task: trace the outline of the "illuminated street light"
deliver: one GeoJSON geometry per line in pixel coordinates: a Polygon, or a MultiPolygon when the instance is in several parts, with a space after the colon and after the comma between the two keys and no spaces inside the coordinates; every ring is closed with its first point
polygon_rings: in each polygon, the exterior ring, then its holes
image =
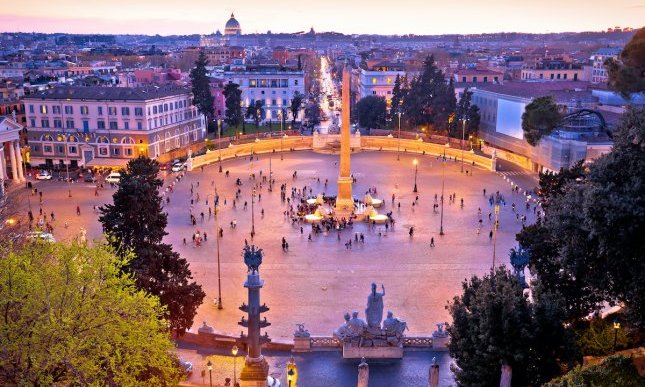
{"type": "Polygon", "coordinates": [[[613,323],[613,328],[615,332],[613,348],[614,352],[616,350],[617,340],[617,336],[619,328],[620,330],[621,324],[616,320],[614,320],[613,323]]]}
{"type": "Polygon", "coordinates": [[[493,273],[495,269],[496,251],[496,242],[497,232],[499,220],[499,214],[500,208],[499,203],[495,203],[495,220],[493,232],[493,254],[492,269],[493,273]]]}
{"type": "Polygon", "coordinates": [[[232,349],[232,353],[234,358],[234,372],[233,376],[234,386],[237,386],[236,371],[236,360],[239,349],[238,348],[235,344],[232,349]]]}
{"type": "Polygon", "coordinates": [[[418,163],[417,159],[415,159],[414,158],[413,163],[415,167],[415,172],[414,185],[413,192],[416,193],[418,192],[417,185],[418,164],[418,163]]]}
{"type": "Polygon", "coordinates": [[[209,386],[211,387],[213,386],[212,381],[212,372],[213,364],[209,358],[209,361],[207,362],[207,366],[209,373],[209,386]]]}
{"type": "Polygon", "coordinates": [[[441,212],[440,227],[440,231],[439,235],[444,235],[443,223],[444,213],[444,199],[445,177],[445,146],[444,148],[444,152],[442,160],[442,180],[441,201],[441,212]]]}

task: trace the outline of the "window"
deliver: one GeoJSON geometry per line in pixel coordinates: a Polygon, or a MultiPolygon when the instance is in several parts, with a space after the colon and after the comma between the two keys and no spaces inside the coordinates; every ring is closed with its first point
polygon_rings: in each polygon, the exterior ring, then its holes
{"type": "Polygon", "coordinates": [[[47,119],[42,119],[41,122],[41,127],[44,128],[49,128],[49,120],[47,119]]]}
{"type": "Polygon", "coordinates": [[[64,150],[63,146],[57,146],[57,152],[59,153],[63,153],[64,151],[64,150]]]}
{"type": "Polygon", "coordinates": [[[54,119],[54,128],[62,128],[62,121],[59,119],[54,119]]]}
{"type": "Polygon", "coordinates": [[[73,114],[73,106],[65,106],[64,109],[65,114],[73,114]]]}
{"type": "Polygon", "coordinates": [[[271,102],[271,106],[275,106],[277,105],[276,101],[277,103],[276,99],[272,99],[271,102]]]}
{"type": "Polygon", "coordinates": [[[274,79],[270,80],[270,87],[273,88],[279,87],[278,86],[278,81],[277,79],[274,79]]]}
{"type": "Polygon", "coordinates": [[[32,118],[31,120],[30,118],[30,127],[35,128],[36,126],[36,120],[32,118]]]}
{"type": "Polygon", "coordinates": [[[143,128],[143,123],[140,121],[138,121],[137,124],[137,128],[138,130],[142,130],[143,128]]]}
{"type": "Polygon", "coordinates": [[[554,78],[554,74],[552,74],[554,73],[550,74],[550,79],[553,80],[554,78]]]}
{"type": "Polygon", "coordinates": [[[297,87],[298,83],[298,80],[296,80],[298,79],[294,80],[294,85],[296,85],[297,87]]]}
{"type": "Polygon", "coordinates": [[[114,130],[118,129],[118,126],[116,121],[110,121],[109,124],[109,129],[114,130]]]}
{"type": "Polygon", "coordinates": [[[488,82],[488,78],[489,77],[485,76],[483,82],[486,83],[488,82]]]}
{"type": "Polygon", "coordinates": [[[83,130],[85,133],[89,132],[89,120],[83,120],[82,122],[83,128],[83,130]]]}
{"type": "Polygon", "coordinates": [[[287,106],[287,100],[288,99],[284,98],[282,100],[282,106],[287,106]]]}
{"type": "Polygon", "coordinates": [[[134,112],[135,116],[143,116],[143,108],[139,107],[135,107],[134,112]]]}
{"type": "Polygon", "coordinates": [[[566,81],[567,77],[567,74],[565,74],[567,73],[563,74],[563,79],[565,79],[566,81]]]}
{"type": "Polygon", "coordinates": [[[168,110],[168,104],[164,104],[163,107],[163,112],[167,112],[168,110]]]}
{"type": "Polygon", "coordinates": [[[377,79],[376,77],[372,77],[371,82],[374,86],[375,85],[377,84],[377,79]]]}
{"type": "Polygon", "coordinates": [[[125,116],[129,116],[130,112],[130,111],[129,107],[122,107],[121,110],[121,115],[125,116]]]}
{"type": "Polygon", "coordinates": [[[41,114],[47,114],[48,112],[48,110],[47,105],[42,105],[41,104],[40,109],[41,114]]]}
{"type": "Polygon", "coordinates": [[[386,81],[388,85],[392,84],[392,80],[391,77],[388,77],[386,80],[386,81]]]}
{"type": "Polygon", "coordinates": [[[119,154],[119,148],[115,147],[114,149],[113,147],[113,155],[118,156],[119,154]]]}
{"type": "Polygon", "coordinates": [[[53,149],[52,145],[44,145],[43,148],[44,153],[53,153],[53,149]]]}
{"type": "Polygon", "coordinates": [[[29,105],[29,111],[30,113],[34,113],[34,105],[29,105]]]}
{"type": "Polygon", "coordinates": [[[372,94],[375,95],[377,94],[376,91],[372,91],[372,94]]]}
{"type": "Polygon", "coordinates": [[[80,108],[81,114],[85,115],[89,114],[89,110],[88,106],[81,106],[80,108]]]}
{"type": "Polygon", "coordinates": [[[157,105],[153,106],[153,114],[157,114],[157,106],[155,106],[157,105]]]}
{"type": "Polygon", "coordinates": [[[105,129],[105,121],[103,120],[98,120],[97,123],[97,128],[100,129],[105,129]]]}
{"type": "Polygon", "coordinates": [[[99,150],[99,155],[103,156],[107,156],[108,154],[108,148],[106,147],[100,147],[99,150]]]}
{"type": "Polygon", "coordinates": [[[129,123],[130,122],[126,121],[124,123],[124,129],[127,130],[129,129],[129,123]]]}
{"type": "Polygon", "coordinates": [[[128,156],[132,156],[132,148],[125,148],[125,155],[128,156]]]}
{"type": "Polygon", "coordinates": [[[478,79],[478,78],[477,76],[473,76],[473,79],[472,77],[473,81],[471,82],[476,83],[477,83],[478,79]]]}
{"type": "Polygon", "coordinates": [[[114,116],[117,114],[117,110],[116,107],[108,107],[108,115],[113,116],[114,116]]]}
{"type": "Polygon", "coordinates": [[[77,154],[77,147],[75,146],[69,146],[68,149],[68,153],[73,154],[77,154]]]}
{"type": "Polygon", "coordinates": [[[561,79],[561,75],[559,72],[557,75],[557,79],[561,79]]]}
{"type": "Polygon", "coordinates": [[[467,77],[465,76],[462,77],[462,82],[465,83],[467,82],[467,77]]]}
{"type": "Polygon", "coordinates": [[[103,115],[103,110],[102,106],[98,106],[100,107],[97,107],[98,115],[103,115]]]}
{"type": "Polygon", "coordinates": [[[53,115],[54,114],[60,114],[61,112],[60,106],[56,105],[55,104],[52,108],[53,115]]]}

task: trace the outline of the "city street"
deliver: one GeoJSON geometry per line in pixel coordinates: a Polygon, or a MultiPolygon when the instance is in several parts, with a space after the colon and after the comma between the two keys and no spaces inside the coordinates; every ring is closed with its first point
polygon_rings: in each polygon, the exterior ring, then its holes
{"type": "Polygon", "coordinates": [[[322,120],[318,127],[321,134],[325,134],[329,132],[330,127],[337,127],[339,123],[339,118],[340,110],[337,111],[336,108],[340,108],[341,101],[340,94],[335,83],[332,78],[330,64],[328,60],[325,56],[321,56],[321,77],[320,82],[322,95],[320,99],[320,106],[322,110],[322,116],[327,117],[327,120],[322,120]],[[331,106],[327,96],[332,95],[333,106],[331,106]]]}
{"type": "MultiPolygon", "coordinates": [[[[462,280],[473,274],[484,274],[492,264],[493,244],[489,237],[493,222],[487,219],[492,210],[482,192],[485,187],[488,193],[500,190],[508,200],[500,213],[501,224],[497,239],[497,264],[508,264],[507,251],[515,245],[514,235],[522,226],[511,209],[511,203],[517,203],[519,215],[527,214],[529,223],[534,219],[533,211],[524,211],[524,195],[510,192],[511,187],[500,175],[477,168],[471,175],[460,174],[458,162],[445,162],[445,196],[456,193],[456,203],[445,202],[444,224],[445,236],[439,236],[440,213],[433,213],[434,194],[441,195],[441,162],[432,156],[419,156],[419,204],[413,207],[414,168],[412,155],[403,155],[397,163],[395,153],[363,152],[352,155],[352,170],[358,182],[354,185],[354,197],[361,197],[372,186],[387,205],[378,212],[392,211],[397,224],[388,233],[382,225],[373,230],[365,224],[357,224],[341,233],[339,241],[336,234],[314,236],[308,243],[311,226],[292,224],[283,214],[288,206],[280,201],[279,185],[286,182],[289,193],[292,187],[312,186],[313,193],[335,194],[338,156],[308,152],[286,153],[284,161],[275,156],[271,163],[276,181],[273,192],[268,192],[266,183],[259,191],[254,208],[256,236],[252,242],[265,250],[261,273],[266,282],[262,297],[272,310],[266,315],[274,324],[267,329],[273,340],[290,341],[296,323],[303,323],[315,335],[328,335],[342,323],[343,312],[355,310],[362,311],[372,281],[386,285],[385,307],[407,321],[411,335],[430,335],[436,322],[448,320],[445,303],[460,292],[462,280]],[[344,243],[354,237],[354,233],[364,233],[366,242],[347,250],[344,243]],[[482,209],[483,229],[477,234],[478,208],[482,209]],[[289,242],[289,252],[283,252],[280,245],[282,236],[289,242]],[[396,196],[395,209],[391,202],[392,193],[396,196]],[[298,171],[298,179],[292,180],[293,171],[298,171]],[[414,226],[414,236],[409,236],[409,228],[414,226]],[[435,240],[436,247],[430,247],[430,238],[435,240]],[[464,198],[464,208],[460,208],[460,198],[464,198]]],[[[195,278],[205,289],[208,297],[195,319],[195,328],[205,320],[219,332],[238,335],[241,313],[237,308],[245,299],[244,281],[246,270],[240,254],[246,238],[250,243],[251,220],[250,173],[269,172],[269,156],[261,155],[258,162],[241,159],[224,162],[224,169],[230,171],[229,179],[217,172],[217,164],[188,173],[170,194],[168,235],[165,240],[189,261],[195,278]],[[220,253],[223,309],[218,311],[213,302],[217,297],[217,268],[215,242],[215,217],[208,217],[207,194],[210,206],[217,187],[222,207],[220,223],[224,231],[220,253]],[[197,230],[207,233],[209,239],[199,247],[193,247],[191,235],[197,230]],[[242,179],[241,196],[236,209],[231,208],[238,177],[242,179]],[[193,214],[198,218],[196,228],[190,224],[191,184],[194,192],[193,214]],[[231,221],[238,223],[234,230],[230,226],[231,221]]],[[[107,186],[95,198],[93,185],[88,183],[72,183],[72,198],[67,198],[67,184],[55,181],[38,181],[33,185],[44,192],[43,210],[45,214],[55,213],[54,234],[59,241],[77,237],[80,227],[86,227],[90,239],[101,238],[101,228],[92,207],[110,201],[113,190],[107,186]],[[75,215],[77,204],[82,215],[75,215]]],[[[34,213],[38,214],[37,197],[31,197],[34,213]]],[[[174,177],[171,172],[166,178],[166,184],[174,177]]]]}

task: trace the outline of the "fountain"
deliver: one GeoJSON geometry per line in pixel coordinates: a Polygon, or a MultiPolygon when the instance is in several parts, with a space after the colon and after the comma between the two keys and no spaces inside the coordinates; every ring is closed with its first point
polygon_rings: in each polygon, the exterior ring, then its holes
{"type": "Polygon", "coordinates": [[[364,198],[364,202],[366,205],[370,205],[375,208],[379,208],[383,206],[383,200],[381,199],[373,198],[369,193],[367,194],[366,194],[364,198]]]}

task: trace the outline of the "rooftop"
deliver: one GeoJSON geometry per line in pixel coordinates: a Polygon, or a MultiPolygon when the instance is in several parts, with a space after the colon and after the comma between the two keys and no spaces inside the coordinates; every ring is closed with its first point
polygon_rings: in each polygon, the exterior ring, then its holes
{"type": "Polygon", "coordinates": [[[545,81],[543,82],[506,82],[503,84],[478,84],[476,88],[484,91],[511,96],[526,98],[535,98],[550,95],[555,97],[557,102],[561,103],[565,103],[574,99],[583,103],[597,101],[592,95],[590,87],[591,83],[579,81],[545,81]]]}
{"type": "Polygon", "coordinates": [[[60,86],[26,96],[25,99],[43,99],[56,100],[71,99],[94,100],[120,100],[143,101],[156,99],[174,96],[191,93],[189,88],[171,85],[166,85],[162,86],[140,87],[135,88],[127,87],[111,87],[89,86],[60,86]]]}

